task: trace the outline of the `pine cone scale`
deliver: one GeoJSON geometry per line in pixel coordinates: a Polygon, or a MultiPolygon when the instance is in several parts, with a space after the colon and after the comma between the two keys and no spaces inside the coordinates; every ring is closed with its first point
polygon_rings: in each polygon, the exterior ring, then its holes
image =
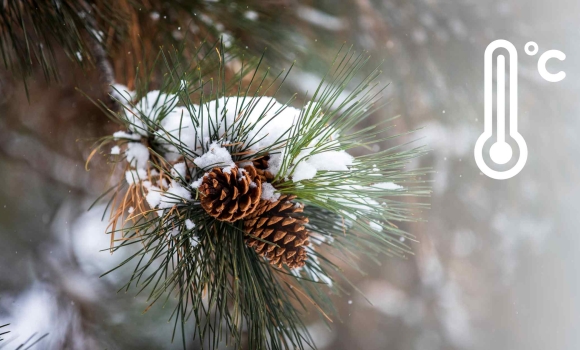
{"type": "Polygon", "coordinates": [[[257,219],[258,221],[257,227],[259,228],[261,227],[269,221],[270,220],[266,217],[267,218],[261,218],[257,219]]]}
{"type": "Polygon", "coordinates": [[[275,236],[274,234],[273,242],[276,242],[283,238],[288,233],[284,231],[276,231],[275,236]]]}
{"type": "Polygon", "coordinates": [[[233,200],[237,199],[237,196],[238,198],[240,192],[237,188],[237,187],[234,186],[233,189],[233,193],[231,197],[233,200]]]}
{"type": "Polygon", "coordinates": [[[265,229],[263,234],[262,234],[260,238],[264,239],[270,236],[274,231],[274,229],[265,229]]]}
{"type": "Polygon", "coordinates": [[[295,219],[291,217],[286,217],[288,218],[284,218],[281,224],[282,226],[286,226],[295,222],[296,222],[296,219],[295,219]]]}
{"type": "Polygon", "coordinates": [[[273,225],[285,219],[283,218],[285,217],[276,216],[272,216],[268,221],[268,225],[273,225]]]}

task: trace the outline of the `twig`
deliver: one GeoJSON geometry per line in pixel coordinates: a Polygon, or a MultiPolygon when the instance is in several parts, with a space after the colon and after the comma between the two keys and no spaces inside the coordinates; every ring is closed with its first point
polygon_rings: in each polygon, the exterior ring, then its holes
{"type": "Polygon", "coordinates": [[[102,42],[103,38],[99,35],[97,22],[93,14],[91,6],[84,0],[81,3],[86,10],[87,14],[86,18],[89,28],[93,29],[93,33],[88,33],[92,43],[90,48],[95,64],[98,73],[102,91],[107,95],[108,107],[113,110],[117,110],[119,106],[114,99],[109,96],[111,90],[111,85],[115,83],[114,71],[102,42]]]}

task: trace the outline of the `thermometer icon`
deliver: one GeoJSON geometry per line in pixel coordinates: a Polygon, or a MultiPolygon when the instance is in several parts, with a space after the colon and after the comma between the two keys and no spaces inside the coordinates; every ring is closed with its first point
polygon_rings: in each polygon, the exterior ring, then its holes
{"type": "MultiPolygon", "coordinates": [[[[487,46],[484,56],[484,131],[477,140],[474,152],[476,163],[481,171],[490,178],[501,180],[508,179],[518,174],[526,164],[528,153],[527,145],[523,137],[518,131],[518,56],[516,48],[508,40],[495,40],[487,46]],[[509,134],[519,147],[519,158],[514,166],[508,170],[502,171],[497,171],[490,168],[483,158],[483,149],[485,142],[493,136],[493,52],[499,48],[506,49],[509,55],[509,134]]],[[[496,60],[497,87],[496,112],[497,126],[496,124],[497,139],[490,149],[490,159],[497,164],[506,164],[511,160],[513,153],[511,146],[506,141],[505,129],[506,103],[506,76],[505,72],[506,60],[505,55],[499,54],[496,60]]]]}

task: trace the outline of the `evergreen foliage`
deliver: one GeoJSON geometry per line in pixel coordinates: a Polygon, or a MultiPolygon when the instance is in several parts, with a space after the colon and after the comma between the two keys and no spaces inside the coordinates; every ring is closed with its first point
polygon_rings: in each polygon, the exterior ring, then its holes
{"type": "Polygon", "coordinates": [[[370,147],[383,140],[388,127],[377,125],[361,128],[357,127],[376,107],[381,89],[376,81],[380,71],[374,70],[360,82],[352,81],[365,63],[366,57],[351,50],[341,50],[309,103],[304,104],[289,130],[265,147],[255,150],[254,130],[275,122],[295,102],[294,98],[277,108],[269,95],[275,96],[289,71],[273,75],[256,60],[253,64],[228,53],[224,47],[204,44],[196,49],[198,60],[184,65],[179,51],[161,52],[156,62],[166,69],[159,90],[151,100],[148,79],[138,80],[136,96],[127,90],[117,89],[114,95],[125,111],[119,112],[102,107],[108,116],[126,129],[127,133],[102,139],[94,148],[125,170],[127,177],[111,188],[109,203],[112,207],[110,231],[113,252],[130,245],[139,246],[138,250],[118,267],[132,266],[133,274],[123,289],[136,288],[139,293],[147,293],[151,306],[156,302],[173,305],[174,336],[179,332],[185,334],[186,320],[195,323],[195,338],[213,350],[224,340],[238,349],[244,344],[252,349],[315,348],[304,323],[304,314],[314,310],[328,323],[336,317],[330,294],[342,294],[342,283],[348,283],[339,262],[363,271],[359,261],[364,255],[378,262],[381,254],[405,257],[412,252],[402,238],[414,240],[393,222],[412,221],[411,211],[416,207],[405,202],[403,197],[428,195],[429,189],[416,180],[425,170],[406,171],[407,163],[426,152],[421,147],[404,150],[397,147],[356,157],[347,170],[321,170],[313,177],[297,181],[300,165],[316,155],[370,147]],[[305,204],[303,215],[310,220],[306,226],[314,243],[308,249],[308,259],[304,268],[274,267],[245,245],[243,221],[222,221],[204,211],[196,184],[210,168],[196,165],[217,143],[226,149],[235,165],[243,165],[266,156],[281,155],[281,165],[272,183],[278,193],[296,196],[296,201],[305,204]],[[132,144],[147,145],[149,160],[142,173],[127,153],[111,155],[104,148],[112,143],[121,148],[130,148],[132,144]],[[170,183],[162,193],[169,204],[153,208],[147,198],[152,191],[150,183],[170,183]],[[165,122],[178,109],[184,118],[176,131],[164,128],[165,122]],[[210,134],[196,134],[194,146],[183,141],[185,133],[191,134],[205,128],[210,134]],[[233,105],[236,118],[230,125],[226,117],[233,105]],[[178,164],[184,164],[185,171],[176,171],[178,164]],[[230,66],[240,66],[233,75],[230,66]]]}

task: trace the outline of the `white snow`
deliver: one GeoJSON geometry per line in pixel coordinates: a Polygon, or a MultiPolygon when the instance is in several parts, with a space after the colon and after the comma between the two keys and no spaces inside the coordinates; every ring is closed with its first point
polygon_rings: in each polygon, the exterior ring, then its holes
{"type": "Polygon", "coordinates": [[[311,156],[307,161],[307,162],[319,171],[349,171],[349,166],[353,166],[354,157],[344,151],[327,151],[327,152],[316,154],[311,156]]]}
{"type": "Polygon", "coordinates": [[[128,144],[127,150],[125,152],[127,160],[132,167],[142,169],[146,168],[148,162],[149,156],[149,151],[147,147],[140,143],[134,142],[128,144]]]}
{"type": "MultiPolygon", "coordinates": [[[[181,107],[176,107],[175,109],[171,110],[161,122],[161,129],[157,133],[160,137],[160,141],[168,151],[177,152],[177,148],[172,144],[181,144],[190,149],[195,150],[199,144],[196,145],[196,129],[193,124],[191,115],[188,109],[181,107]]],[[[196,113],[198,108],[197,106],[190,108],[196,113]]]]}
{"type": "MultiPolygon", "coordinates": [[[[310,234],[310,241],[315,243],[318,245],[320,245],[324,243],[331,244],[334,242],[334,237],[333,237],[329,235],[312,232],[310,234]]],[[[341,228],[343,226],[342,222],[338,224],[341,228]]],[[[301,204],[297,203],[295,203],[299,206],[301,204]]]]}
{"type": "Polygon", "coordinates": [[[119,155],[120,153],[120,147],[118,146],[113,146],[111,149],[110,154],[113,155],[119,155]]]}
{"type": "Polygon", "coordinates": [[[150,120],[156,120],[159,116],[162,111],[171,111],[175,106],[177,102],[177,96],[169,94],[162,93],[158,90],[154,90],[147,93],[138,103],[135,107],[139,111],[150,120]]]}
{"type": "Polygon", "coordinates": [[[169,187],[169,183],[168,182],[165,178],[160,178],[162,179],[157,180],[157,186],[158,186],[162,188],[167,188],[169,187]]]}
{"type": "Polygon", "coordinates": [[[186,219],[185,221],[185,225],[188,230],[190,230],[194,228],[196,226],[195,223],[193,223],[190,219],[186,219]]]}
{"type": "Polygon", "coordinates": [[[371,221],[369,224],[370,228],[377,232],[382,232],[383,228],[381,225],[375,222],[371,221]]]}
{"type": "Polygon", "coordinates": [[[155,122],[164,114],[173,110],[178,101],[177,96],[163,93],[157,90],[154,90],[147,93],[139,102],[134,105],[129,104],[125,104],[124,114],[126,119],[129,123],[129,129],[134,132],[147,137],[149,132],[148,124],[149,120],[155,122]]]}
{"type": "Polygon", "coordinates": [[[276,202],[280,197],[280,193],[277,193],[274,187],[269,183],[265,182],[266,183],[262,183],[262,188],[261,199],[268,200],[272,202],[276,202]]]}
{"type": "MultiPolygon", "coordinates": [[[[225,135],[233,125],[253,126],[248,129],[246,141],[251,151],[258,152],[265,148],[276,147],[270,154],[269,171],[275,175],[279,172],[282,160],[287,151],[283,147],[302,110],[281,104],[272,97],[249,98],[225,97],[203,103],[202,107],[194,105],[187,108],[176,106],[177,100],[174,95],[168,95],[152,90],[135,106],[128,106],[127,119],[136,125],[130,129],[144,135],[147,128],[140,118],[146,118],[153,121],[157,120],[162,109],[166,116],[159,122],[160,128],[155,133],[158,140],[164,147],[167,152],[165,156],[169,159],[176,158],[178,150],[174,143],[187,148],[199,155],[204,145],[210,144],[209,151],[193,160],[196,165],[205,170],[217,166],[225,168],[226,173],[234,164],[231,155],[217,141],[210,139],[215,135],[225,135]]],[[[343,150],[336,150],[340,146],[337,141],[323,140],[316,138],[312,142],[312,146],[302,151],[290,168],[294,170],[292,177],[295,182],[314,178],[318,171],[348,171],[353,164],[354,158],[343,150]],[[313,153],[316,143],[321,141],[333,146],[334,150],[313,153]]],[[[305,108],[317,107],[315,103],[310,102],[305,108]]]]}
{"type": "Polygon", "coordinates": [[[185,188],[178,183],[173,181],[171,185],[166,192],[164,192],[159,205],[160,209],[170,208],[177,204],[183,203],[183,200],[191,200],[191,193],[185,188]]]}
{"type": "Polygon", "coordinates": [[[198,179],[194,181],[190,184],[190,187],[196,189],[202,184],[203,179],[207,173],[202,177],[201,177],[198,179]]]}
{"type": "Polygon", "coordinates": [[[403,186],[398,185],[392,182],[385,182],[381,183],[374,184],[370,187],[373,189],[386,190],[398,190],[403,189],[403,186]]]}
{"type": "Polygon", "coordinates": [[[127,183],[131,184],[135,184],[145,179],[147,179],[147,172],[143,169],[140,168],[136,170],[130,170],[125,172],[125,176],[127,183]]]}
{"type": "MultiPolygon", "coordinates": [[[[273,98],[268,97],[239,99],[235,97],[224,97],[204,103],[203,108],[196,106],[191,106],[189,110],[182,107],[175,107],[161,122],[162,129],[159,133],[160,137],[175,143],[179,140],[185,146],[197,153],[201,150],[203,144],[207,144],[211,142],[210,138],[215,132],[220,135],[224,134],[235,123],[242,123],[246,125],[256,125],[248,134],[248,142],[252,142],[252,151],[258,151],[273,144],[279,139],[284,140],[283,136],[293,125],[294,119],[299,115],[300,111],[291,107],[282,110],[283,105],[278,102],[273,98]],[[199,121],[199,126],[194,126],[190,112],[194,114],[194,118],[199,121]]],[[[176,152],[175,146],[167,145],[168,150],[176,152]]]]}
{"type": "Polygon", "coordinates": [[[116,139],[123,139],[139,141],[141,139],[141,135],[139,134],[130,134],[124,131],[118,131],[114,133],[113,136],[116,139]]]}
{"type": "Polygon", "coordinates": [[[199,157],[194,160],[194,163],[199,167],[206,170],[215,167],[221,167],[226,168],[235,166],[235,165],[230,154],[226,149],[216,142],[213,142],[210,146],[208,152],[199,157]]]}
{"type": "Polygon", "coordinates": [[[112,97],[121,103],[125,103],[133,100],[135,96],[135,92],[130,90],[127,86],[120,84],[116,83],[111,86],[111,90],[110,93],[112,97]]]}
{"type": "Polygon", "coordinates": [[[160,188],[155,186],[151,186],[148,190],[148,192],[146,196],[146,200],[149,205],[150,208],[153,209],[157,207],[161,202],[162,196],[162,192],[160,188]]]}
{"type": "MultiPolygon", "coordinates": [[[[243,141],[252,153],[271,148],[268,171],[275,175],[279,174],[283,160],[288,152],[290,134],[294,132],[297,122],[301,116],[301,110],[281,103],[271,97],[222,97],[205,103],[201,106],[193,105],[186,107],[177,106],[178,100],[176,96],[155,91],[151,91],[134,105],[125,105],[127,120],[136,125],[128,127],[134,133],[118,132],[113,135],[118,139],[138,140],[149,131],[161,147],[161,154],[170,162],[174,162],[181,157],[179,150],[184,148],[197,155],[193,160],[195,166],[204,171],[208,171],[214,167],[220,167],[227,173],[236,165],[229,151],[224,145],[243,141]],[[244,130],[246,138],[242,140],[235,140],[236,136],[231,130],[244,130]],[[216,134],[224,139],[215,140],[216,134]]],[[[318,136],[314,136],[295,159],[284,166],[284,177],[296,182],[314,179],[321,172],[349,171],[354,163],[354,157],[342,150],[337,140],[339,136],[333,129],[327,129],[318,136]]],[[[152,187],[148,195],[148,204],[161,209],[170,207],[178,202],[171,193],[190,201],[191,197],[189,190],[174,182],[170,185],[165,182],[157,182],[157,192],[152,187]]],[[[129,143],[126,153],[128,162],[134,167],[146,170],[149,151],[142,143],[129,143]]],[[[379,204],[372,199],[358,194],[350,197],[330,198],[358,210],[367,211],[379,204]]],[[[299,133],[307,132],[310,125],[318,125],[316,120],[324,115],[315,102],[308,102],[304,108],[315,115],[308,115],[309,121],[299,133]]],[[[275,202],[280,196],[271,184],[262,184],[262,198],[275,202]]],[[[401,189],[403,187],[390,183],[382,183],[365,187],[365,191],[380,191],[401,189]]],[[[185,179],[186,167],[184,163],[176,163],[171,171],[173,177],[185,179]]],[[[198,188],[204,178],[199,178],[187,185],[191,189],[198,188]]],[[[345,184],[344,190],[356,190],[361,194],[361,189],[345,184]]]]}
{"type": "Polygon", "coordinates": [[[174,164],[172,169],[171,170],[171,175],[174,177],[179,177],[185,179],[187,173],[186,170],[186,164],[182,162],[180,163],[174,164]]]}
{"type": "Polygon", "coordinates": [[[295,182],[306,180],[314,178],[317,172],[317,170],[315,166],[306,161],[301,161],[295,168],[292,174],[292,180],[295,182]]]}

